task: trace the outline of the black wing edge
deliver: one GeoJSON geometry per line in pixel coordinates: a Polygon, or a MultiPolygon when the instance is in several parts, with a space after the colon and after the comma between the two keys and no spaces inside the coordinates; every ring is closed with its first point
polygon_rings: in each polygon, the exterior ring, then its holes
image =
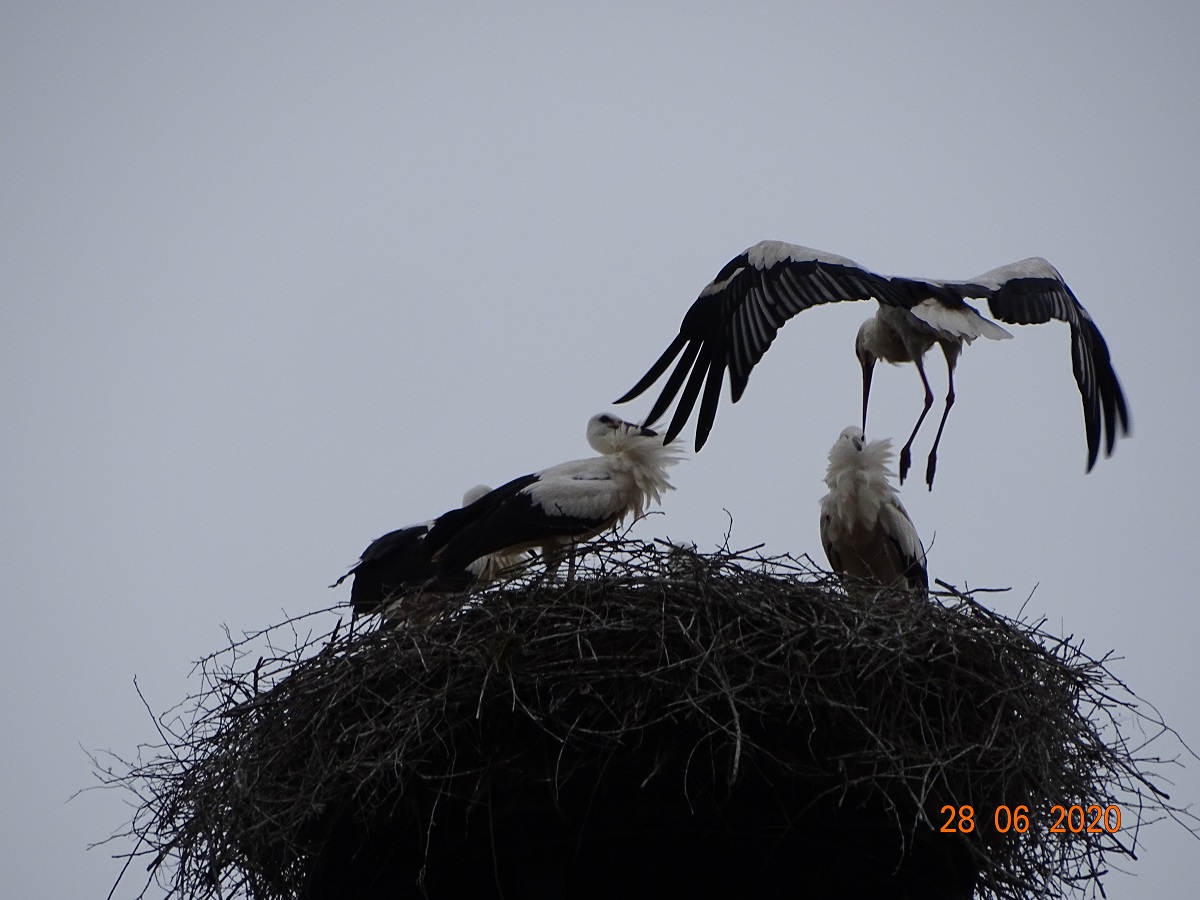
{"type": "Polygon", "coordinates": [[[926,561],[923,555],[919,557],[906,557],[903,549],[895,539],[891,538],[896,549],[898,556],[905,561],[904,577],[910,589],[919,590],[927,595],[929,590],[928,574],[926,561]]]}
{"type": "MultiPolygon", "coordinates": [[[[683,349],[688,340],[684,334],[680,333],[672,342],[666,350],[647,372],[631,389],[614,402],[618,405],[628,402],[645,392],[666,370],[683,349]]],[[[648,418],[645,424],[649,425],[653,424],[654,419],[648,418]]]]}
{"type": "Polygon", "coordinates": [[[569,538],[583,534],[601,525],[605,521],[573,516],[548,516],[535,512],[532,497],[522,494],[518,491],[454,534],[441,551],[438,562],[439,570],[452,572],[464,569],[477,559],[522,544],[556,536],[569,538]]]}
{"type": "Polygon", "coordinates": [[[517,478],[495,489],[467,506],[450,510],[438,517],[426,536],[423,545],[426,555],[431,559],[460,533],[498,508],[523,488],[537,480],[537,474],[529,474],[517,478]]]}
{"type": "Polygon", "coordinates": [[[827,303],[875,298],[880,302],[907,308],[914,302],[903,284],[864,269],[815,260],[799,261],[762,270],[750,265],[747,251],[729,261],[685,314],[678,335],[637,384],[615,402],[624,403],[642,394],[680,358],[645,420],[649,426],[663,416],[682,388],[682,395],[664,437],[664,444],[673,441],[683,430],[704,387],[696,429],[695,450],[703,448],[713,427],[726,370],[730,372],[731,402],[737,403],[746,389],[751,371],[772,343],[783,324],[803,309],[827,303]],[[732,302],[729,297],[730,284],[711,294],[714,286],[736,278],[744,294],[746,279],[753,279],[765,295],[779,295],[780,309],[767,312],[770,332],[756,331],[761,348],[752,353],[752,358],[731,364],[727,333],[730,320],[745,298],[732,302]],[[796,270],[825,272],[827,276],[810,284],[800,281],[796,270]],[[828,272],[842,272],[836,281],[828,272]]]}
{"type": "Polygon", "coordinates": [[[681,333],[638,384],[615,403],[624,403],[642,393],[661,376],[678,356],[678,361],[644,422],[650,427],[662,417],[683,388],[683,392],[664,436],[663,444],[668,444],[675,440],[685,427],[704,386],[696,432],[695,450],[699,451],[704,446],[713,426],[727,362],[723,342],[709,337],[696,337],[690,339],[681,333]]]}
{"type": "Polygon", "coordinates": [[[346,579],[359,572],[363,567],[375,564],[393,553],[414,547],[428,531],[427,525],[414,525],[391,531],[371,542],[354,565],[333,583],[328,587],[333,588],[340,586],[346,579]]]}
{"type": "Polygon", "coordinates": [[[1082,401],[1088,453],[1086,471],[1090,473],[1097,461],[1102,442],[1106,458],[1113,454],[1117,437],[1131,434],[1130,416],[1124,394],[1112,364],[1108,346],[1098,327],[1059,274],[1058,278],[1028,278],[1006,283],[998,290],[978,285],[964,284],[956,287],[975,296],[987,296],[990,312],[1005,324],[1041,324],[1054,319],[1070,324],[1073,372],[1082,401]],[[1047,288],[1051,297],[1058,293],[1059,307],[1046,296],[1047,288]]]}
{"type": "Polygon", "coordinates": [[[1131,432],[1130,418],[1124,393],[1111,362],[1110,354],[1105,340],[1094,322],[1089,318],[1082,320],[1080,327],[1072,326],[1072,353],[1073,373],[1082,398],[1088,450],[1087,471],[1091,471],[1098,459],[1102,438],[1106,457],[1112,456],[1118,436],[1128,436],[1131,432]]]}

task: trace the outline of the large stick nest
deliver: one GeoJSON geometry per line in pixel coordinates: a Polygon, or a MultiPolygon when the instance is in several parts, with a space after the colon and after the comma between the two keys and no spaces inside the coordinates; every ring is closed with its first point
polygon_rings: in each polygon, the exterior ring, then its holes
{"type": "Polygon", "coordinates": [[[569,816],[582,784],[584,812],[602,777],[631,780],[631,795],[657,784],[686,798],[688,811],[731,801],[745,783],[764,782],[783,803],[822,809],[869,808],[881,812],[909,847],[921,833],[965,849],[978,876],[978,897],[1016,898],[1035,894],[1096,893],[1108,857],[1132,856],[1138,829],[1152,813],[1177,814],[1147,774],[1161,759],[1145,756],[1145,743],[1167,729],[1097,660],[1085,655],[1077,641],[1050,636],[1039,624],[1006,619],[956,591],[927,600],[885,593],[851,596],[807,561],[730,552],[703,554],[667,545],[616,540],[592,546],[571,583],[527,574],[470,595],[425,597],[422,621],[377,631],[374,618],[324,631],[307,616],[239,640],[200,663],[201,692],[157,720],[164,745],[142,748],[137,761],[103,768],[100,779],[138,795],[133,822],[120,836],[137,839],[127,861],[148,860],[151,877],[170,897],[303,897],[339,833],[391,830],[389,839],[408,840],[427,864],[454,829],[485,831],[521,803],[569,816]],[[1052,805],[1120,808],[1123,822],[1117,832],[1051,834],[1052,805]],[[997,833],[992,813],[999,807],[1028,806],[1028,832],[997,833]],[[975,809],[973,832],[943,836],[937,829],[966,804],[975,809]]]}

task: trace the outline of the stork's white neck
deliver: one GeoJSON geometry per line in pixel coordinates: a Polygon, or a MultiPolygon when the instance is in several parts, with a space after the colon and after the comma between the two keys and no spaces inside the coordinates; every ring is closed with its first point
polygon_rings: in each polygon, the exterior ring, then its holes
{"type": "Polygon", "coordinates": [[[891,475],[890,467],[893,455],[889,438],[867,442],[860,451],[849,441],[840,441],[831,449],[825,482],[830,491],[829,496],[837,506],[839,516],[843,521],[859,527],[873,527],[877,521],[883,504],[896,499],[897,494],[890,481],[891,475]]]}
{"type": "Polygon", "coordinates": [[[630,508],[636,518],[644,515],[649,502],[661,503],[662,493],[674,489],[665,470],[681,461],[683,451],[675,444],[663,445],[660,437],[630,436],[620,449],[605,456],[613,478],[630,499],[630,508]]]}

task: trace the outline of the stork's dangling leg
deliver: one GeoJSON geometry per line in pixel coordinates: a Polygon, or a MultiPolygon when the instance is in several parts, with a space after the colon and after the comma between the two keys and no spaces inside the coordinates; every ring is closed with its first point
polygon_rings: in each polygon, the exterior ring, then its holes
{"type": "Polygon", "coordinates": [[[567,563],[566,585],[574,584],[577,566],[577,548],[581,545],[573,539],[560,539],[551,543],[547,543],[543,548],[543,561],[545,565],[545,577],[549,579],[557,578],[557,574],[563,562],[567,563]]]}
{"type": "MultiPolygon", "coordinates": [[[[543,547],[543,560],[545,567],[545,577],[552,579],[556,577],[559,568],[565,557],[564,546],[562,543],[546,544],[543,547]]],[[[573,554],[569,564],[572,570],[574,565],[573,554]]]]}
{"type": "Polygon", "coordinates": [[[947,418],[955,400],[954,383],[954,375],[957,359],[961,352],[961,345],[944,342],[940,342],[946,359],[948,374],[948,390],[946,398],[944,411],[927,461],[926,482],[928,489],[931,491],[935,473],[937,450],[947,418]]]}
{"type": "Polygon", "coordinates": [[[566,548],[568,566],[568,570],[566,583],[568,587],[574,585],[576,574],[576,550],[577,546],[576,542],[572,541],[566,548]]]}
{"type": "Polygon", "coordinates": [[[899,480],[902,485],[911,464],[911,446],[922,424],[933,404],[933,394],[924,369],[922,357],[918,356],[913,360],[924,386],[924,406],[911,434],[901,451],[899,459],[899,480]]]}

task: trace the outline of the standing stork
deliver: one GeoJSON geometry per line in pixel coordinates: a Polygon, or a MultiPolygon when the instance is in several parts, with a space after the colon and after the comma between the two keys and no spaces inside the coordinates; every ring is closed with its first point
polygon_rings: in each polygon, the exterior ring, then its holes
{"type": "Polygon", "coordinates": [[[1009,324],[1039,324],[1054,319],[1070,324],[1073,371],[1082,399],[1090,471],[1096,462],[1103,434],[1106,455],[1111,455],[1118,433],[1129,434],[1128,410],[1102,334],[1055,268],[1043,258],[1031,258],[1000,267],[968,281],[943,281],[885,276],[869,271],[846,257],[777,241],[762,241],[731,260],[701,292],[683,319],[678,335],[644,377],[617,402],[621,404],[643,393],[680,357],[646,420],[653,424],[684,389],[664,440],[672,441],[684,427],[703,388],[694,444],[697,451],[704,445],[713,424],[726,368],[730,373],[731,401],[739,401],[750,374],[786,321],[809,307],[832,302],[875,299],[881,308],[859,330],[855,348],[863,371],[863,426],[864,431],[874,361],[913,362],[925,388],[924,408],[900,456],[901,481],[909,468],[910,447],[934,400],[921,360],[935,342],[943,349],[950,379],[946,405],[927,465],[926,482],[932,488],[938,443],[954,399],[953,374],[962,346],[981,336],[1001,340],[1010,334],[978,313],[966,300],[986,300],[993,316],[1009,324]]]}
{"type": "Polygon", "coordinates": [[[642,517],[650,501],[660,503],[662,493],[673,488],[665,470],[680,460],[679,450],[663,443],[656,431],[601,413],[589,420],[586,431],[587,441],[601,456],[570,461],[513,480],[463,508],[439,516],[426,538],[426,548],[442,571],[457,572],[487,554],[519,552],[536,547],[541,550],[549,572],[554,573],[572,546],[604,532],[629,516],[642,517]]]}
{"type": "MultiPolygon", "coordinates": [[[[484,556],[455,571],[439,571],[439,567],[431,561],[426,550],[425,539],[435,519],[389,532],[372,542],[363,552],[357,564],[329,587],[336,587],[352,575],[351,604],[353,617],[384,611],[388,600],[399,594],[429,585],[450,589],[463,588],[473,581],[490,582],[502,571],[518,562],[518,557],[500,554],[484,556]]],[[[463,493],[463,507],[467,506],[489,493],[492,489],[485,485],[478,485],[463,493]]]]}
{"type": "Polygon", "coordinates": [[[928,580],[925,552],[915,527],[890,481],[891,443],[889,439],[866,442],[861,428],[851,426],[842,431],[829,453],[829,463],[825,479],[829,492],[820,501],[820,535],[825,552],[832,568],[850,591],[856,583],[871,582],[883,587],[899,587],[928,594],[928,580]]]}

